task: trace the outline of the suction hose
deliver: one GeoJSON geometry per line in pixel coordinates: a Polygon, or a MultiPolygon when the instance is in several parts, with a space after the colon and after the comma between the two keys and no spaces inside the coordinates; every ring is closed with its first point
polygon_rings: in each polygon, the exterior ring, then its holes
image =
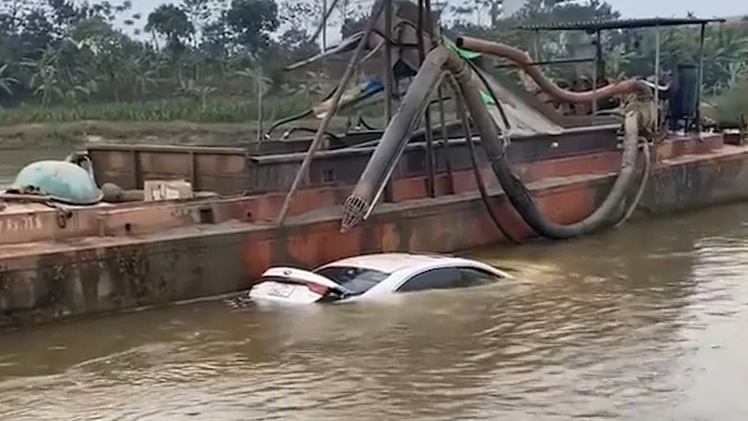
{"type": "Polygon", "coordinates": [[[460,93],[458,84],[454,80],[453,75],[448,75],[448,80],[450,87],[455,91],[456,108],[460,117],[469,151],[471,163],[475,180],[483,203],[489,216],[496,227],[507,240],[515,244],[520,244],[520,241],[516,239],[509,233],[491,207],[490,198],[486,189],[484,180],[478,164],[477,154],[470,124],[464,105],[464,101],[460,93]]]}
{"type": "Polygon", "coordinates": [[[642,147],[644,158],[644,168],[641,182],[637,192],[632,202],[620,220],[615,224],[614,228],[618,228],[627,222],[637,208],[644,194],[650,174],[652,164],[651,159],[650,144],[647,142],[643,142],[642,147]]]}
{"type": "Polygon", "coordinates": [[[624,94],[639,92],[646,95],[651,95],[653,89],[643,81],[633,79],[615,83],[592,90],[579,92],[563,89],[544,76],[528,53],[515,47],[509,45],[471,37],[462,36],[457,38],[456,43],[458,47],[477,52],[504,58],[516,63],[526,74],[530,76],[540,89],[560,101],[576,103],[590,102],[624,94]]]}
{"type": "Polygon", "coordinates": [[[400,109],[388,125],[380,143],[363,172],[359,182],[344,203],[344,212],[341,228],[343,232],[356,225],[370,215],[405,146],[406,141],[415,128],[433,89],[443,76],[442,71],[446,70],[453,74],[480,136],[482,144],[496,175],[510,202],[528,225],[540,235],[552,239],[565,239],[590,233],[609,223],[613,216],[618,214],[621,204],[634,179],[638,145],[638,112],[632,109],[626,111],[624,147],[621,170],[609,194],[599,208],[582,221],[569,225],[558,224],[545,218],[535,204],[527,189],[513,172],[496,125],[482,101],[477,84],[468,65],[454,53],[442,47],[437,47],[429,53],[407,92],[400,109]]]}

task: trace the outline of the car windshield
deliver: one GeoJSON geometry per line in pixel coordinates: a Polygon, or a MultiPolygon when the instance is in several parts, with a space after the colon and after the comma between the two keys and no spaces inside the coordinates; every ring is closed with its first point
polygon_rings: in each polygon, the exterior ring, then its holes
{"type": "Polygon", "coordinates": [[[353,293],[357,295],[365,292],[388,277],[388,273],[382,271],[364,268],[347,266],[330,266],[315,270],[314,272],[331,280],[337,283],[353,293]]]}

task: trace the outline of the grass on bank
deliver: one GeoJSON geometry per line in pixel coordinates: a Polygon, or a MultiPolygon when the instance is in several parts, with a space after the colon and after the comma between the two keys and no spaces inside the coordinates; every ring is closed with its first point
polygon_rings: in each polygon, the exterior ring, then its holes
{"type": "MultiPolygon", "coordinates": [[[[82,123],[94,130],[97,125],[89,122],[150,122],[155,123],[180,122],[179,126],[185,126],[185,122],[198,123],[215,123],[256,124],[258,115],[257,102],[243,98],[225,98],[211,99],[203,103],[190,98],[174,98],[165,100],[129,103],[86,103],[74,105],[58,105],[43,107],[36,104],[7,108],[0,107],[0,129],[16,126],[23,127],[30,125],[62,123],[82,123]]],[[[724,127],[737,127],[741,114],[748,114],[748,80],[726,90],[720,95],[705,99],[702,105],[704,114],[724,127]]],[[[263,120],[269,123],[281,118],[303,112],[314,102],[308,96],[298,95],[291,95],[283,97],[268,97],[263,106],[263,120]]],[[[374,116],[381,117],[381,107],[373,106],[363,110],[365,116],[370,117],[374,116]]],[[[0,138],[4,137],[0,130],[0,138]]]]}
{"type": "MultiPolygon", "coordinates": [[[[43,107],[36,105],[24,105],[12,108],[0,108],[0,149],[31,147],[69,147],[93,139],[106,141],[154,142],[170,144],[230,144],[254,140],[257,136],[257,101],[232,98],[213,99],[202,103],[189,98],[175,98],[169,100],[128,103],[83,104],[66,106],[62,105],[43,107]]],[[[285,97],[268,97],[263,106],[263,128],[267,129],[276,120],[305,111],[314,101],[303,95],[290,95],[285,97]]],[[[292,124],[313,128],[319,124],[319,120],[312,118],[292,124]]],[[[332,123],[334,129],[343,129],[346,117],[336,117],[332,123]]],[[[369,109],[365,114],[376,114],[377,109],[369,109]]],[[[278,129],[277,135],[289,126],[278,129]]]]}
{"type": "MultiPolygon", "coordinates": [[[[0,109],[0,149],[33,148],[68,148],[95,139],[114,141],[156,142],[173,144],[188,143],[217,143],[226,144],[255,139],[257,130],[257,102],[233,99],[209,100],[204,103],[188,98],[176,98],[167,100],[132,103],[113,103],[43,106],[29,105],[0,109]]],[[[277,115],[291,115],[304,109],[304,101],[268,99],[263,106],[264,120],[272,120],[277,115]]]]}
{"type": "MultiPolygon", "coordinates": [[[[146,142],[172,144],[235,144],[257,139],[257,101],[234,97],[230,98],[212,99],[202,103],[191,98],[174,98],[166,100],[134,103],[112,103],[41,107],[37,105],[27,105],[11,108],[0,108],[0,149],[32,148],[67,148],[92,140],[123,142],[146,142]]],[[[704,114],[724,127],[738,128],[741,114],[748,116],[748,81],[737,84],[717,97],[708,98],[704,104],[704,114]]],[[[272,122],[280,118],[299,113],[307,109],[314,100],[305,95],[290,95],[285,97],[268,97],[263,106],[264,126],[266,130],[272,122]]],[[[381,106],[374,105],[363,111],[369,123],[376,123],[382,113],[381,106]]],[[[294,123],[313,129],[320,123],[316,118],[294,123]]],[[[346,118],[342,116],[334,119],[332,125],[335,130],[344,128],[346,118]]],[[[281,133],[285,126],[276,133],[281,133]]]]}
{"type": "MultiPolygon", "coordinates": [[[[130,103],[86,103],[71,105],[59,105],[44,107],[37,105],[24,105],[16,107],[0,109],[0,126],[40,123],[56,123],[89,120],[147,122],[160,121],[181,121],[220,123],[246,123],[257,119],[257,102],[253,100],[225,98],[208,100],[203,103],[189,98],[176,98],[166,100],[130,103]]],[[[308,107],[310,103],[304,97],[291,96],[286,98],[268,98],[263,105],[263,115],[268,119],[299,113],[308,107]]]]}

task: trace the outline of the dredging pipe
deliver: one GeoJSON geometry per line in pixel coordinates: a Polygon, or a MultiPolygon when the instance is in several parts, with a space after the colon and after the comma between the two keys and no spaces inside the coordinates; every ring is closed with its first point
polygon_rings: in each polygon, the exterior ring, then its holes
{"type": "Polygon", "coordinates": [[[636,108],[626,111],[624,128],[626,132],[623,143],[623,153],[620,171],[610,192],[601,205],[584,220],[568,225],[559,224],[546,218],[536,206],[528,190],[513,172],[497,127],[481,98],[478,84],[472,76],[472,70],[458,55],[440,46],[431,51],[419,70],[406,94],[399,110],[387,127],[380,143],[374,152],[352,193],[345,201],[341,231],[346,231],[368,217],[372,211],[394,169],[396,164],[420,118],[434,88],[441,80],[444,70],[453,73],[479,135],[483,147],[491,163],[492,168],[511,203],[527,224],[541,236],[553,239],[564,239],[588,234],[612,222],[613,217],[620,214],[620,206],[634,181],[638,146],[638,116],[636,108]]]}
{"type": "Polygon", "coordinates": [[[531,56],[525,51],[506,44],[465,36],[460,36],[455,41],[457,46],[464,49],[489,55],[505,58],[517,64],[538,86],[541,90],[559,101],[578,103],[590,102],[608,98],[613,96],[638,92],[644,95],[652,96],[652,88],[641,80],[633,79],[622,81],[591,90],[578,92],[565,89],[560,87],[543,75],[531,56]]]}

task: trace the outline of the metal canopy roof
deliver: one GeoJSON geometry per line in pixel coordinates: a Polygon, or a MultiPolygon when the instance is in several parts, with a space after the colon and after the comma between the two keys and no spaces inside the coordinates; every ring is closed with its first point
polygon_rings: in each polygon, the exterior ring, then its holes
{"type": "Polygon", "coordinates": [[[526,25],[517,26],[516,29],[531,30],[544,30],[548,31],[567,30],[584,30],[590,32],[594,32],[603,30],[624,29],[655,27],[678,26],[691,25],[704,25],[717,22],[724,22],[727,20],[720,18],[705,19],[695,18],[645,18],[643,19],[627,19],[605,20],[599,20],[568,22],[554,22],[542,24],[526,25]]]}

